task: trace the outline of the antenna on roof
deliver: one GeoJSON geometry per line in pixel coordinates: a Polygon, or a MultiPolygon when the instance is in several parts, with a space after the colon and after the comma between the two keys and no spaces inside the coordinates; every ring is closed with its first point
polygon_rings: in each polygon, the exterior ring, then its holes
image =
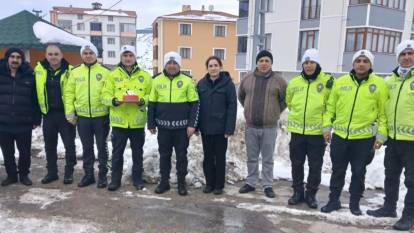
{"type": "Polygon", "coordinates": [[[32,13],[33,11],[35,13],[37,17],[41,18],[41,15],[40,15],[42,12],[42,10],[38,10],[32,9],[32,13]]]}

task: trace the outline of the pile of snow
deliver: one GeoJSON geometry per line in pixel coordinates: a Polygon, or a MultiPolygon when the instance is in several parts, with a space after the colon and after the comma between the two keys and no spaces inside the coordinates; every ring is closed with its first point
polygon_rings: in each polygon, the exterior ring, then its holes
{"type": "Polygon", "coordinates": [[[163,16],[163,18],[176,19],[190,19],[194,20],[195,19],[199,20],[212,21],[231,22],[235,22],[237,21],[237,17],[230,17],[217,14],[209,13],[211,14],[206,14],[201,16],[197,15],[190,15],[192,14],[186,15],[178,15],[174,16],[174,15],[167,16],[163,16]]]}
{"type": "Polygon", "coordinates": [[[57,27],[44,22],[38,21],[33,26],[33,30],[35,35],[40,41],[40,42],[45,44],[50,43],[57,43],[66,45],[81,46],[85,45],[86,44],[91,44],[91,42],[80,37],[78,37],[61,29],[57,27]]]}
{"type": "Polygon", "coordinates": [[[32,188],[28,190],[28,192],[19,197],[19,202],[25,204],[30,204],[39,205],[41,210],[42,209],[46,209],[47,206],[56,202],[58,202],[67,199],[71,196],[72,192],[62,192],[61,190],[57,189],[48,189],[36,188],[32,188]]]}
{"type": "Polygon", "coordinates": [[[127,13],[120,11],[101,10],[92,10],[90,11],[85,11],[82,13],[92,15],[97,15],[114,16],[130,16],[127,13]]]}

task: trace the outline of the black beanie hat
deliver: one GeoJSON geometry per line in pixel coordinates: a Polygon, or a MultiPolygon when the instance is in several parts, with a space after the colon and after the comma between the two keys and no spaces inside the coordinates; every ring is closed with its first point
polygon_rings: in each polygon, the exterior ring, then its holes
{"type": "Polygon", "coordinates": [[[5,60],[8,60],[12,53],[17,52],[22,58],[23,63],[25,60],[25,55],[23,51],[21,49],[17,48],[10,48],[6,51],[5,56],[5,60]]]}
{"type": "Polygon", "coordinates": [[[257,54],[256,60],[256,64],[262,57],[269,57],[271,60],[273,64],[273,56],[270,52],[266,50],[263,50],[261,51],[257,54]]]}

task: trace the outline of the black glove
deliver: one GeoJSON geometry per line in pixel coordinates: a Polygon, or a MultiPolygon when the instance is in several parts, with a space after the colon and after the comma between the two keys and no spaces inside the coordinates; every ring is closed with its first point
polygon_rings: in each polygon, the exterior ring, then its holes
{"type": "Polygon", "coordinates": [[[120,105],[120,102],[116,99],[118,98],[113,98],[112,101],[112,105],[115,106],[115,107],[120,105]]]}
{"type": "Polygon", "coordinates": [[[142,106],[145,105],[145,100],[141,98],[140,100],[139,98],[139,102],[137,104],[138,106],[142,106]]]}

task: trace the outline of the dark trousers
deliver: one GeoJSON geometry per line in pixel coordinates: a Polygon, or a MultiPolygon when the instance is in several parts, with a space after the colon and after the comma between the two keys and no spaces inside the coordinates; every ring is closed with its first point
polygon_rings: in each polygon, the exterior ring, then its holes
{"type": "Polygon", "coordinates": [[[307,192],[314,194],[316,193],[319,187],[321,180],[321,171],[323,163],[323,158],[326,146],[325,141],[322,135],[303,135],[292,133],[290,142],[289,146],[290,150],[290,158],[292,165],[292,186],[295,191],[300,192],[304,192],[304,165],[306,158],[308,159],[309,171],[306,187],[307,192]]]}
{"type": "Polygon", "coordinates": [[[81,140],[83,151],[83,167],[86,175],[93,176],[94,172],[94,163],[95,159],[94,150],[94,137],[97,145],[98,152],[99,172],[99,176],[106,176],[108,169],[107,164],[108,158],[107,137],[109,133],[109,119],[107,115],[103,117],[93,117],[95,118],[79,117],[77,126],[79,135],[81,140]]]}
{"type": "Polygon", "coordinates": [[[189,139],[187,135],[186,129],[169,130],[165,129],[158,129],[158,139],[160,158],[160,166],[161,182],[168,182],[169,178],[170,178],[171,164],[172,149],[174,148],[176,156],[176,164],[177,176],[178,182],[185,182],[185,177],[187,174],[187,168],[188,164],[187,155],[187,150],[189,143],[189,139]]]}
{"type": "Polygon", "coordinates": [[[404,206],[403,215],[414,217],[414,141],[404,141],[389,139],[386,144],[384,163],[385,169],[385,180],[384,184],[385,194],[385,202],[384,206],[390,209],[395,210],[399,195],[400,175],[401,177],[402,169],[404,168],[405,181],[404,182],[407,189],[407,193],[405,197],[405,201],[404,206]]]}
{"type": "Polygon", "coordinates": [[[48,114],[43,116],[43,134],[45,143],[45,147],[48,175],[58,175],[57,159],[58,159],[57,153],[58,137],[59,133],[64,144],[65,152],[65,159],[66,161],[65,172],[73,173],[74,167],[76,164],[76,149],[75,145],[76,127],[71,124],[67,121],[63,112],[49,112],[48,114]]]}
{"type": "Polygon", "coordinates": [[[10,177],[17,177],[18,172],[21,177],[30,173],[31,157],[31,142],[32,130],[27,131],[19,132],[0,132],[0,145],[4,159],[4,162],[7,174],[10,177]],[[18,166],[16,166],[15,155],[15,142],[19,153],[18,166]]]}
{"type": "Polygon", "coordinates": [[[143,166],[143,146],[145,142],[145,132],[143,128],[135,129],[129,129],[114,127],[112,129],[112,137],[111,137],[113,149],[112,154],[112,180],[116,182],[120,182],[122,177],[123,165],[124,160],[123,157],[128,138],[129,139],[132,152],[132,161],[133,159],[132,174],[133,182],[135,183],[142,180],[143,166]]]}
{"type": "Polygon", "coordinates": [[[217,189],[224,189],[225,180],[226,150],[227,152],[228,139],[224,137],[224,134],[218,135],[210,135],[202,134],[202,139],[204,155],[203,166],[204,175],[206,180],[206,185],[210,186],[217,189]]]}
{"type": "Polygon", "coordinates": [[[372,162],[375,153],[373,146],[375,138],[349,140],[343,139],[333,133],[330,153],[332,164],[332,173],[330,183],[330,200],[339,200],[339,198],[345,182],[345,177],[348,165],[350,163],[352,173],[349,191],[351,195],[351,200],[359,200],[362,196],[365,189],[365,184],[366,166],[372,162]]]}

